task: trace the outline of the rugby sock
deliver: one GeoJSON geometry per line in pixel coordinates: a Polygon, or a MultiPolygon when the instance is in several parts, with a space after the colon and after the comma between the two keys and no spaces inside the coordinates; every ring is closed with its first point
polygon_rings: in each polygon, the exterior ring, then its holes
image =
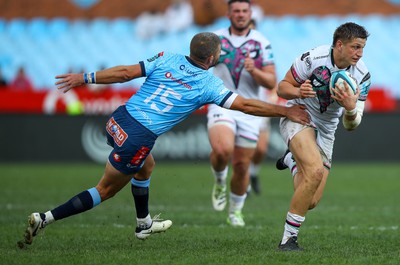
{"type": "Polygon", "coordinates": [[[53,223],[55,220],[51,212],[52,211],[47,211],[46,213],[42,214],[42,213],[40,214],[43,220],[42,226],[43,228],[47,226],[49,224],[53,223]]]}
{"type": "Polygon", "coordinates": [[[149,228],[152,224],[152,219],[149,213],[145,218],[137,218],[137,225],[138,227],[149,228]]]}
{"type": "Polygon", "coordinates": [[[254,177],[258,176],[259,173],[261,168],[261,164],[259,164],[257,165],[252,162],[251,164],[250,162],[250,168],[249,166],[250,173],[250,177],[254,177]]]}
{"type": "Polygon", "coordinates": [[[284,228],[283,238],[282,239],[281,244],[285,244],[291,236],[292,237],[297,237],[301,224],[304,222],[305,218],[305,217],[288,212],[284,228]]]}
{"type": "Polygon", "coordinates": [[[59,220],[73,215],[78,214],[91,209],[101,203],[101,198],[99,193],[95,187],[92,188],[87,190],[75,196],[65,203],[50,211],[55,220],[59,220]]]}
{"type": "Polygon", "coordinates": [[[285,156],[284,161],[284,162],[288,167],[291,171],[292,176],[294,177],[295,176],[297,172],[297,168],[296,161],[295,161],[293,156],[291,152],[290,152],[285,156]]]}
{"type": "Polygon", "coordinates": [[[149,214],[148,206],[149,196],[149,189],[150,179],[143,181],[132,178],[131,183],[131,190],[134,200],[136,211],[137,218],[146,218],[149,214]]]}
{"type": "Polygon", "coordinates": [[[224,170],[220,171],[216,171],[211,167],[212,172],[215,178],[218,185],[226,185],[226,181],[228,172],[228,166],[226,166],[224,170]]]}
{"type": "Polygon", "coordinates": [[[247,193],[246,193],[243,195],[237,195],[231,192],[230,193],[229,209],[229,213],[233,213],[237,211],[241,211],[244,205],[245,200],[247,196],[247,193]]]}

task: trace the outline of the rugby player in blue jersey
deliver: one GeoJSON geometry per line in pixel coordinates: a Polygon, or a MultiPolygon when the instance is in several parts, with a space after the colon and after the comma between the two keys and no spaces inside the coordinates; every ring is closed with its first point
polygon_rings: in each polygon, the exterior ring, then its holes
{"type": "Polygon", "coordinates": [[[172,221],[151,218],[148,207],[150,177],[155,164],[151,151],[158,136],[166,132],[180,122],[197,109],[209,103],[213,103],[223,107],[242,111],[254,115],[263,116],[286,117],[295,122],[305,124],[309,123],[309,118],[303,106],[287,107],[269,104],[261,101],[246,99],[232,92],[224,86],[222,80],[214,76],[207,70],[218,62],[221,46],[219,37],[212,33],[200,33],[194,36],[190,44],[190,56],[162,52],[151,58],[134,65],[114,67],[95,72],[80,74],[71,73],[56,76],[56,87],[65,93],[71,89],[85,84],[106,84],[126,82],[139,77],[146,77],[144,84],[126,103],[115,110],[106,124],[107,138],[108,144],[113,147],[106,164],[104,173],[97,185],[78,194],[66,202],[53,209],[46,212],[34,212],[28,218],[28,224],[23,241],[18,242],[20,247],[32,243],[35,236],[48,225],[54,222],[89,210],[118,193],[124,186],[131,182],[131,189],[136,209],[137,221],[135,236],[139,239],[145,239],[152,234],[165,231],[172,225],[172,221]]]}

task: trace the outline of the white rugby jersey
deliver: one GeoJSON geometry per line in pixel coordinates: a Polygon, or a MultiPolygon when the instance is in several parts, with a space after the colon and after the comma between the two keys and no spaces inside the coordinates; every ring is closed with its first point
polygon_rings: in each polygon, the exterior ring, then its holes
{"type": "MultiPolygon", "coordinates": [[[[342,107],[335,101],[331,97],[329,87],[330,77],[333,72],[345,69],[340,69],[334,64],[332,47],[328,45],[323,45],[310,50],[304,53],[294,61],[291,67],[291,72],[295,80],[300,83],[304,83],[309,78],[315,91],[317,91],[317,97],[313,98],[299,99],[288,100],[288,105],[299,104],[305,104],[312,117],[312,120],[317,126],[320,125],[328,131],[333,132],[336,130],[339,118],[342,114],[342,107]]],[[[358,101],[365,101],[367,97],[371,83],[370,74],[364,62],[360,59],[355,66],[350,66],[346,69],[356,80],[361,91],[358,101]]]]}
{"type": "Polygon", "coordinates": [[[224,81],[225,86],[234,92],[246,98],[259,98],[259,85],[244,68],[244,60],[248,54],[254,59],[256,68],[260,68],[267,65],[274,65],[274,58],[270,42],[259,32],[255,30],[250,30],[246,36],[238,36],[230,34],[230,28],[225,28],[214,32],[221,38],[221,54],[219,62],[214,68],[213,73],[224,81]]]}

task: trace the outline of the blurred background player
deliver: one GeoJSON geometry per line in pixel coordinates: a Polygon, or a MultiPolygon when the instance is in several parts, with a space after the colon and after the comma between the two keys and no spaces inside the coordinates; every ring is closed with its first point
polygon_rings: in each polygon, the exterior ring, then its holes
{"type": "Polygon", "coordinates": [[[278,95],[288,100],[287,106],[302,104],[306,105],[312,121],[309,125],[301,125],[282,118],[280,124],[280,128],[283,139],[288,144],[289,150],[276,164],[277,168],[281,170],[289,167],[293,177],[294,187],[294,193],[286,219],[283,237],[279,245],[279,249],[285,251],[301,250],[297,242],[298,233],[308,211],[316,207],[322,196],[331,166],[335,134],[341,115],[344,128],[348,130],[354,130],[360,124],[364,109],[364,105],[371,84],[369,71],[361,59],[369,34],[362,26],[351,22],[340,25],[334,32],[332,44],[317,47],[304,53],[296,59],[282,81],[278,85],[278,95]],[[334,90],[335,96],[331,95],[329,85],[331,73],[339,70],[347,70],[356,80],[359,86],[355,95],[346,83],[346,89],[342,90],[336,86],[334,90]]]}
{"type": "MultiPolygon", "coordinates": [[[[268,151],[269,140],[271,125],[271,117],[263,117],[262,120],[263,120],[260,126],[259,136],[255,152],[251,161],[249,169],[250,175],[250,183],[248,186],[247,195],[249,195],[253,190],[255,194],[261,194],[261,185],[259,177],[260,170],[265,157],[268,151]]],[[[259,93],[259,99],[265,101],[275,104],[278,100],[277,91],[275,86],[273,89],[267,90],[263,88],[260,88],[259,93]]],[[[256,29],[257,21],[255,18],[251,18],[249,26],[252,29],[256,29]]],[[[253,16],[254,17],[254,4],[252,4],[252,8],[253,16]]]]}
{"type": "MultiPolygon", "coordinates": [[[[212,203],[215,210],[220,211],[224,210],[227,204],[226,193],[226,186],[228,171],[228,164],[232,162],[232,175],[230,183],[229,206],[227,222],[232,226],[241,227],[245,225],[242,213],[249,181],[249,165],[254,154],[258,139],[260,124],[263,122],[261,118],[235,111],[227,110],[211,104],[208,108],[208,131],[209,139],[212,150],[210,154],[211,169],[215,179],[212,194],[212,203]]],[[[250,0],[229,0],[227,16],[230,21],[230,27],[215,31],[221,40],[221,57],[214,70],[214,74],[222,79],[226,87],[246,98],[258,99],[260,87],[272,89],[276,86],[275,66],[270,42],[259,32],[250,28],[250,22],[252,14],[250,0]]]]}
{"type": "MultiPolygon", "coordinates": [[[[250,177],[250,183],[248,187],[247,194],[249,195],[252,191],[257,195],[261,193],[261,183],[259,175],[266,155],[267,155],[268,151],[270,135],[271,125],[271,117],[263,117],[262,120],[263,120],[260,126],[258,142],[257,143],[256,149],[252,158],[249,169],[250,177]]],[[[260,89],[260,100],[275,104],[278,102],[278,97],[276,93],[276,87],[268,92],[264,89],[260,89]]]]}

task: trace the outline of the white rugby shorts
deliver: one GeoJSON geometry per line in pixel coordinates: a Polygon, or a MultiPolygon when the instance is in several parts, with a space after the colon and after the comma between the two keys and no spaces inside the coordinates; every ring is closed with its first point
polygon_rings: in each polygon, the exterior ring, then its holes
{"type": "Polygon", "coordinates": [[[306,128],[313,128],[316,132],[316,141],[319,148],[323,160],[324,166],[329,169],[331,168],[333,148],[334,140],[328,138],[332,137],[327,138],[325,132],[318,129],[318,127],[312,121],[310,125],[303,125],[299,123],[294,122],[285,117],[280,119],[280,131],[283,139],[288,146],[290,141],[295,135],[301,131],[306,128]]]}
{"type": "Polygon", "coordinates": [[[256,148],[259,135],[260,126],[263,121],[262,117],[255,116],[243,113],[239,111],[231,110],[220,107],[214,104],[210,104],[208,107],[207,119],[208,119],[207,127],[210,128],[216,125],[223,125],[228,127],[234,132],[235,136],[235,145],[246,148],[256,148]]]}

